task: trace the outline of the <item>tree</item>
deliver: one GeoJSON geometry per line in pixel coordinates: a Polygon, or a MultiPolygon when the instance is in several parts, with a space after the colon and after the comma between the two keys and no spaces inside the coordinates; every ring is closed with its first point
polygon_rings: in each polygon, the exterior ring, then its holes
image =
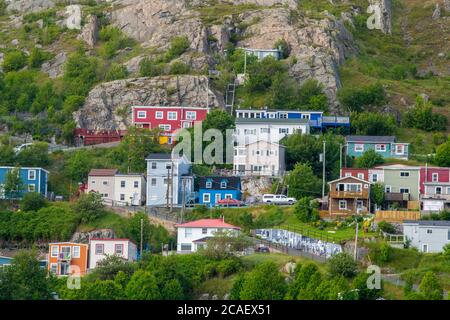
{"type": "Polygon", "coordinates": [[[374,203],[377,207],[381,207],[385,199],[385,188],[383,184],[381,183],[376,183],[372,185],[371,184],[370,193],[371,202],[374,203]]]}
{"type": "Polygon", "coordinates": [[[232,232],[224,231],[217,231],[211,239],[207,240],[206,247],[201,253],[211,259],[217,260],[221,260],[232,257],[235,253],[240,252],[251,245],[250,239],[241,234],[237,235],[232,232]]]}
{"type": "Polygon", "coordinates": [[[395,120],[393,116],[379,113],[369,112],[365,112],[359,113],[353,112],[351,115],[351,128],[356,134],[361,135],[373,135],[377,136],[386,135],[386,136],[395,134],[396,126],[395,120]]]}
{"type": "Polygon", "coordinates": [[[346,87],[338,91],[338,98],[342,105],[350,111],[357,111],[357,112],[383,105],[386,101],[386,97],[385,92],[383,86],[379,83],[359,88],[350,87],[346,87]]]}
{"type": "Polygon", "coordinates": [[[370,275],[371,274],[362,272],[357,275],[353,281],[353,286],[356,290],[357,288],[358,295],[358,299],[361,300],[374,300],[378,298],[382,295],[383,290],[382,289],[382,282],[380,289],[375,288],[369,289],[368,285],[367,284],[368,279],[370,275]]]}
{"type": "Polygon", "coordinates": [[[159,290],[155,276],[150,272],[142,270],[137,270],[133,275],[127,285],[125,291],[127,298],[133,300],[157,300],[161,298],[160,290],[159,290]]]}
{"type": "Polygon", "coordinates": [[[442,144],[437,148],[436,153],[434,160],[434,161],[438,166],[445,167],[449,167],[450,165],[450,140],[448,140],[448,141],[442,144]]]}
{"type": "Polygon", "coordinates": [[[20,206],[21,210],[26,211],[37,211],[43,207],[47,206],[47,202],[41,193],[32,192],[30,193],[26,193],[23,198],[20,204],[20,206]]]}
{"type": "Polygon", "coordinates": [[[119,276],[120,277],[124,277],[127,279],[129,279],[135,270],[135,266],[134,264],[124,260],[123,258],[116,255],[109,255],[103,259],[98,262],[97,266],[92,273],[93,277],[97,278],[101,280],[112,280],[119,276]]]}
{"type": "Polygon", "coordinates": [[[65,162],[64,170],[67,176],[72,180],[77,182],[81,182],[87,178],[88,174],[91,169],[93,165],[92,158],[87,150],[78,150],[70,154],[69,157],[65,162]]]}
{"type": "Polygon", "coordinates": [[[314,79],[308,79],[301,85],[298,91],[298,101],[301,107],[310,110],[318,110],[326,112],[328,111],[328,99],[323,92],[324,85],[314,79]]]}
{"type": "Polygon", "coordinates": [[[111,81],[115,80],[122,79],[126,78],[128,76],[128,72],[127,68],[123,65],[119,64],[113,64],[106,74],[105,76],[105,80],[107,81],[111,81]]]}
{"type": "Polygon", "coordinates": [[[37,142],[23,149],[17,156],[17,161],[21,166],[40,167],[44,167],[49,165],[50,161],[48,153],[48,144],[45,142],[37,142]]]}
{"type": "Polygon", "coordinates": [[[53,277],[48,278],[46,270],[41,268],[35,251],[22,251],[14,258],[11,265],[0,269],[0,300],[47,300],[51,299],[52,285],[53,277]]]}
{"type": "Polygon", "coordinates": [[[320,272],[316,264],[313,263],[309,263],[304,265],[298,264],[294,270],[295,276],[295,280],[290,284],[286,295],[287,299],[313,299],[315,295],[316,288],[318,288],[322,281],[320,272]]]}
{"type": "Polygon", "coordinates": [[[442,300],[443,298],[443,290],[434,272],[430,271],[427,271],[423,277],[419,286],[419,292],[423,297],[426,300],[442,300]]]}
{"type": "Polygon", "coordinates": [[[86,194],[82,194],[75,204],[75,209],[79,214],[83,223],[88,223],[93,221],[103,215],[104,211],[103,212],[104,207],[103,200],[100,194],[95,192],[91,192],[86,194]]]}
{"type": "Polygon", "coordinates": [[[127,230],[129,235],[132,240],[139,244],[141,240],[141,220],[143,220],[143,243],[144,249],[149,244],[153,252],[161,252],[161,243],[168,244],[171,240],[170,236],[167,230],[163,227],[159,225],[157,226],[150,223],[146,214],[141,212],[136,214],[128,220],[127,230]]]}
{"type": "Polygon", "coordinates": [[[289,196],[299,199],[306,196],[316,195],[314,196],[320,195],[321,186],[322,182],[319,178],[315,176],[312,169],[310,165],[307,164],[297,163],[294,168],[287,178],[288,183],[289,187],[288,192],[289,196]]]}
{"type": "Polygon", "coordinates": [[[318,209],[319,205],[317,201],[313,201],[311,197],[302,197],[294,206],[294,213],[301,222],[311,222],[319,220],[319,214],[318,209]]]}
{"type": "Polygon", "coordinates": [[[433,110],[431,102],[426,101],[423,97],[419,96],[416,99],[416,103],[414,107],[403,114],[403,119],[402,121],[404,126],[409,127],[415,128],[427,131],[445,131],[448,123],[447,117],[441,114],[433,113],[433,110]]]}
{"type": "Polygon", "coordinates": [[[96,58],[86,56],[83,51],[78,51],[68,57],[67,61],[64,67],[63,83],[65,96],[75,95],[82,96],[86,96],[89,91],[98,79],[97,70],[98,63],[96,58]]]}
{"type": "Polygon", "coordinates": [[[183,300],[185,297],[182,286],[181,286],[180,282],[176,279],[172,279],[166,282],[165,282],[163,287],[161,291],[161,299],[164,300],[183,300]]]}
{"type": "Polygon", "coordinates": [[[3,64],[3,69],[5,72],[16,71],[21,69],[26,66],[27,62],[27,57],[25,53],[16,49],[5,54],[3,64]]]}
{"type": "Polygon", "coordinates": [[[357,264],[354,260],[349,254],[343,252],[332,256],[329,261],[329,272],[332,277],[339,276],[343,276],[347,278],[353,278],[357,273],[357,264]]]}
{"type": "Polygon", "coordinates": [[[247,65],[248,79],[246,82],[246,89],[248,93],[257,93],[264,92],[272,86],[274,77],[272,77],[278,73],[286,73],[288,67],[282,62],[277,60],[270,55],[262,60],[255,61],[253,64],[247,65]]]}
{"type": "Polygon", "coordinates": [[[384,163],[384,160],[382,156],[373,149],[372,149],[365,151],[358,159],[357,157],[356,163],[358,168],[372,168],[377,165],[384,163]]]}
{"type": "Polygon", "coordinates": [[[242,285],[242,289],[240,293],[240,299],[245,300],[281,300],[285,295],[287,290],[287,286],[283,275],[279,272],[276,264],[272,262],[265,262],[258,265],[250,272],[245,277],[245,279],[242,285]]]}
{"type": "Polygon", "coordinates": [[[273,49],[277,49],[280,50],[282,60],[283,59],[285,59],[289,57],[291,50],[291,48],[288,42],[283,38],[282,38],[278,40],[274,43],[273,49]]]}
{"type": "Polygon", "coordinates": [[[18,198],[19,198],[21,194],[25,187],[23,183],[22,179],[20,176],[20,168],[17,168],[17,167],[10,170],[6,173],[4,186],[3,186],[5,194],[6,197],[11,199],[18,198]]]}

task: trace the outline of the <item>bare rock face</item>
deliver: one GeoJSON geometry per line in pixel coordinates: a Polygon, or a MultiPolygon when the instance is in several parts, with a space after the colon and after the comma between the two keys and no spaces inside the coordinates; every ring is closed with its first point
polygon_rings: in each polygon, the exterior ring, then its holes
{"type": "Polygon", "coordinates": [[[321,20],[316,20],[305,18],[300,21],[292,21],[289,9],[279,8],[245,13],[240,16],[244,22],[259,21],[246,29],[244,33],[244,41],[239,42],[238,46],[251,48],[266,49],[272,49],[277,40],[284,39],[288,42],[291,48],[291,57],[295,58],[294,63],[290,68],[290,74],[301,83],[310,78],[316,79],[323,84],[325,93],[333,106],[337,106],[336,93],[341,86],[338,71],[338,66],[343,63],[346,58],[357,52],[351,34],[345,27],[343,21],[330,16],[321,20]]]}
{"type": "Polygon", "coordinates": [[[90,232],[78,232],[74,233],[70,241],[72,242],[81,243],[89,243],[89,239],[94,238],[110,239],[115,238],[115,235],[114,230],[110,229],[97,229],[99,230],[94,230],[90,232]]]}
{"type": "Polygon", "coordinates": [[[172,36],[180,36],[184,35],[188,37],[190,43],[191,49],[202,52],[207,52],[207,32],[206,27],[202,24],[197,12],[189,8],[187,2],[178,0],[125,0],[121,2],[120,7],[112,12],[111,19],[112,23],[119,28],[129,36],[143,43],[144,46],[165,49],[169,47],[172,36]]]}
{"type": "Polygon", "coordinates": [[[446,12],[450,12],[450,0],[444,0],[443,5],[444,9],[446,12]]]}
{"type": "Polygon", "coordinates": [[[24,13],[37,12],[44,10],[46,10],[54,7],[55,5],[54,1],[50,0],[6,0],[7,8],[8,11],[16,11],[20,13],[24,13]]]}
{"type": "Polygon", "coordinates": [[[432,16],[432,19],[435,20],[439,19],[441,16],[441,11],[439,3],[436,3],[435,9],[432,16]]]}
{"type": "Polygon", "coordinates": [[[49,75],[49,77],[53,79],[58,77],[62,75],[63,71],[63,66],[67,59],[67,56],[65,52],[60,52],[51,60],[42,64],[41,69],[41,70],[49,75]]]}
{"type": "Polygon", "coordinates": [[[379,11],[381,15],[380,19],[380,23],[381,31],[386,34],[391,34],[392,32],[392,0],[369,0],[370,4],[379,8],[379,11]]]}
{"type": "Polygon", "coordinates": [[[84,105],[81,109],[74,113],[74,118],[78,127],[93,129],[117,129],[124,130],[131,125],[131,106],[136,105],[188,106],[206,107],[207,95],[207,91],[209,94],[209,107],[218,107],[223,106],[223,97],[218,93],[208,90],[207,79],[205,76],[193,76],[185,75],[183,76],[163,76],[152,78],[139,78],[119,80],[101,84],[95,87],[89,94],[84,105]]]}
{"type": "Polygon", "coordinates": [[[97,16],[93,15],[89,15],[87,18],[87,22],[86,23],[83,27],[81,31],[81,33],[78,37],[78,39],[84,41],[88,46],[92,48],[96,43],[98,39],[99,26],[99,22],[97,16]]]}

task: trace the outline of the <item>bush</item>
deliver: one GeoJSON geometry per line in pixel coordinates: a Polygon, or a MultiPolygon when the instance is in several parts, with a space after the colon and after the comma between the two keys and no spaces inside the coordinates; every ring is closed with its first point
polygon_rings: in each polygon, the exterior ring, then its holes
{"type": "Polygon", "coordinates": [[[447,117],[443,115],[434,113],[430,102],[425,101],[422,97],[418,96],[416,99],[416,103],[414,107],[403,114],[403,125],[407,127],[415,128],[427,131],[445,131],[448,123],[447,117]]]}
{"type": "Polygon", "coordinates": [[[180,61],[174,61],[170,66],[170,74],[174,75],[178,75],[187,74],[190,72],[190,67],[186,64],[180,61]]]}
{"type": "Polygon", "coordinates": [[[330,258],[329,263],[329,274],[333,277],[343,276],[347,278],[353,278],[357,273],[357,264],[352,257],[348,254],[343,252],[335,255],[330,258]]]}
{"type": "Polygon", "coordinates": [[[356,164],[358,168],[364,168],[369,169],[367,168],[372,168],[377,165],[385,163],[384,162],[384,160],[382,156],[373,149],[372,149],[365,151],[362,155],[356,159],[356,164]]]}
{"type": "Polygon", "coordinates": [[[365,112],[361,113],[351,113],[351,127],[354,132],[358,135],[391,135],[395,134],[396,126],[395,120],[393,116],[379,113],[369,112],[365,112]]]}
{"type": "Polygon", "coordinates": [[[316,221],[320,219],[318,209],[319,205],[317,201],[313,201],[312,198],[308,197],[303,197],[295,204],[294,209],[294,213],[301,222],[312,222],[316,221]]]}
{"type": "Polygon", "coordinates": [[[144,77],[153,77],[158,76],[164,74],[165,70],[165,64],[161,63],[157,63],[155,60],[147,59],[149,58],[144,58],[140,63],[140,75],[144,77]]]}
{"type": "Polygon", "coordinates": [[[186,51],[187,51],[190,45],[188,38],[185,36],[180,36],[178,37],[174,37],[171,41],[170,47],[168,51],[166,52],[165,57],[166,61],[170,61],[178,57],[186,51]]]}
{"type": "Polygon", "coordinates": [[[389,262],[391,258],[392,253],[392,249],[390,245],[384,242],[383,242],[380,247],[380,261],[384,263],[389,262]]]}
{"type": "Polygon", "coordinates": [[[442,144],[437,148],[436,153],[434,160],[434,161],[438,166],[445,167],[450,167],[450,140],[448,140],[448,141],[442,144]]]}
{"type": "Polygon", "coordinates": [[[385,221],[380,221],[378,224],[377,228],[382,231],[386,233],[394,234],[396,231],[395,227],[390,223],[385,221]]]}
{"type": "Polygon", "coordinates": [[[288,58],[290,54],[291,50],[289,43],[284,39],[280,39],[276,41],[273,47],[273,49],[279,49],[281,52],[281,58],[284,59],[288,58]]]}
{"type": "Polygon", "coordinates": [[[17,50],[14,50],[9,52],[5,54],[3,64],[3,68],[4,72],[16,71],[21,69],[26,66],[27,62],[27,57],[25,53],[21,51],[17,50]]]}
{"type": "Polygon", "coordinates": [[[365,110],[367,108],[379,106],[383,105],[386,101],[386,97],[384,89],[382,85],[378,83],[379,84],[370,85],[366,87],[358,88],[350,88],[350,87],[339,90],[338,94],[338,98],[344,107],[348,108],[349,111],[357,111],[357,112],[365,110]]]}
{"type": "Polygon", "coordinates": [[[82,194],[76,203],[75,208],[79,214],[83,223],[91,222],[103,215],[103,209],[104,207],[103,200],[100,194],[93,192],[86,194],[82,194]]]}
{"type": "Polygon", "coordinates": [[[124,79],[128,76],[128,72],[127,68],[123,65],[119,64],[113,64],[111,68],[108,71],[105,76],[105,80],[107,81],[111,81],[120,79],[124,79]]]}
{"type": "Polygon", "coordinates": [[[33,48],[28,59],[28,66],[31,68],[40,68],[43,63],[44,62],[52,57],[52,54],[43,51],[37,48],[33,48]]]}
{"type": "Polygon", "coordinates": [[[42,194],[33,192],[34,193],[26,193],[23,198],[20,204],[20,206],[21,210],[26,211],[37,211],[43,207],[45,207],[47,203],[45,199],[42,194]]]}

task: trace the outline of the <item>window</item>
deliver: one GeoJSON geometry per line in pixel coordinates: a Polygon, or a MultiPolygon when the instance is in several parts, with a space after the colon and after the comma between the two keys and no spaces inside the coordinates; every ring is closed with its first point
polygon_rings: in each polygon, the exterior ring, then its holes
{"type": "Polygon", "coordinates": [[[51,257],[57,257],[58,255],[58,246],[51,246],[51,257]]]}
{"type": "Polygon", "coordinates": [[[397,155],[401,155],[405,153],[405,146],[403,145],[395,145],[395,152],[397,155]]]}
{"type": "Polygon", "coordinates": [[[225,199],[232,199],[232,197],[233,199],[232,194],[225,194],[225,199]]]}
{"type": "Polygon", "coordinates": [[[134,181],[134,188],[139,188],[139,181],[134,181]]]}
{"type": "Polygon", "coordinates": [[[212,188],[212,182],[211,181],[207,181],[205,185],[206,188],[212,188]]]}
{"type": "Polygon", "coordinates": [[[310,114],[303,114],[302,117],[302,119],[310,119],[310,114]]]}
{"type": "Polygon", "coordinates": [[[432,176],[432,182],[438,182],[439,178],[439,174],[437,173],[433,173],[432,176]]]}
{"type": "Polygon", "coordinates": [[[287,113],[279,113],[279,117],[280,119],[284,119],[288,118],[287,115],[287,113]]]}
{"type": "Polygon", "coordinates": [[[196,111],[187,111],[186,114],[186,119],[189,120],[196,120],[196,111]]]}
{"type": "Polygon", "coordinates": [[[400,193],[409,193],[409,188],[400,188],[400,193]]]}
{"type": "Polygon", "coordinates": [[[432,229],[427,229],[427,234],[432,234],[432,229]]]}
{"type": "Polygon", "coordinates": [[[29,170],[28,173],[28,180],[35,180],[36,178],[36,170],[29,170]]]}
{"type": "Polygon", "coordinates": [[[450,195],[450,187],[447,187],[447,191],[446,194],[449,195],[450,195]]]}
{"type": "Polygon", "coordinates": [[[423,244],[423,248],[422,246],[423,250],[422,251],[426,253],[428,252],[428,245],[427,244],[423,244]]]}
{"type": "Polygon", "coordinates": [[[361,200],[357,200],[357,208],[360,209],[363,207],[363,201],[361,200]]]}
{"type": "Polygon", "coordinates": [[[353,175],[349,172],[346,172],[345,175],[345,177],[350,177],[353,175]]]}
{"type": "Polygon", "coordinates": [[[448,240],[450,240],[450,229],[448,232],[448,240]]]}
{"type": "Polygon", "coordinates": [[[226,181],[222,181],[220,185],[222,189],[228,188],[227,187],[227,182],[226,181]]]}
{"type": "Polygon", "coordinates": [[[279,133],[282,134],[288,134],[289,133],[289,129],[287,128],[279,128],[279,133]]]}
{"type": "Polygon", "coordinates": [[[362,173],[358,173],[357,176],[359,179],[363,179],[364,181],[364,174],[362,173]]]}
{"type": "Polygon", "coordinates": [[[171,163],[166,163],[165,169],[166,168],[167,169],[171,169],[171,163]]]}
{"type": "Polygon", "coordinates": [[[363,152],[364,150],[364,145],[362,144],[355,144],[354,147],[354,151],[357,152],[363,152]]]}
{"type": "Polygon", "coordinates": [[[221,200],[221,194],[220,193],[216,193],[215,196],[215,203],[219,203],[217,202],[221,200]]]}
{"type": "Polygon", "coordinates": [[[375,150],[379,152],[385,152],[386,150],[386,145],[384,144],[376,144],[375,146],[375,150]]]}
{"type": "Polygon", "coordinates": [[[126,185],[125,181],[120,181],[120,186],[121,188],[125,188],[125,183],[126,185]]]}
{"type": "Polygon", "coordinates": [[[270,133],[270,128],[260,128],[260,133],[270,133]]]}
{"type": "Polygon", "coordinates": [[[164,184],[167,185],[168,183],[168,178],[164,178],[164,184]]]}
{"type": "Polygon", "coordinates": [[[57,273],[57,264],[55,263],[51,263],[50,266],[50,271],[55,274],[57,273]]]}
{"type": "Polygon", "coordinates": [[[192,235],[192,228],[185,228],[185,237],[191,237],[192,235]]]}
{"type": "Polygon", "coordinates": [[[435,194],[442,194],[442,187],[435,187],[435,194]]]}
{"type": "Polygon", "coordinates": [[[256,135],[256,129],[244,129],[244,135],[256,135]]]}
{"type": "Polygon", "coordinates": [[[168,120],[177,120],[177,112],[168,112],[168,120]]]}
{"type": "Polygon", "coordinates": [[[102,244],[95,244],[95,254],[98,255],[103,255],[104,253],[104,245],[102,244]]]}
{"type": "Polygon", "coordinates": [[[339,200],[339,210],[346,210],[347,208],[347,201],[345,200],[339,200]]]}
{"type": "Polygon", "coordinates": [[[166,131],[170,131],[171,129],[171,125],[167,124],[160,124],[159,127],[161,130],[166,131]]]}
{"type": "Polygon", "coordinates": [[[410,172],[406,171],[401,171],[400,174],[401,177],[409,177],[410,176],[410,172]]]}
{"type": "Polygon", "coordinates": [[[73,258],[80,258],[80,246],[73,246],[73,258]]]}
{"type": "Polygon", "coordinates": [[[104,185],[108,185],[108,181],[103,181],[102,184],[104,185]]]}
{"type": "Polygon", "coordinates": [[[147,112],[145,111],[138,111],[137,114],[137,118],[140,119],[145,119],[147,116],[147,112]]]}
{"type": "Polygon", "coordinates": [[[123,253],[123,244],[115,244],[115,248],[114,251],[116,255],[122,255],[123,253]]]}
{"type": "Polygon", "coordinates": [[[125,194],[120,194],[120,201],[124,201],[125,199],[125,194]]]}
{"type": "Polygon", "coordinates": [[[204,195],[203,193],[203,202],[205,203],[209,203],[210,201],[210,195],[209,193],[205,193],[204,195]]]}
{"type": "Polygon", "coordinates": [[[372,182],[377,182],[378,180],[378,174],[372,174],[372,182]]]}
{"type": "Polygon", "coordinates": [[[207,234],[207,228],[202,228],[202,234],[207,234]]]}
{"type": "Polygon", "coordinates": [[[181,251],[191,251],[191,249],[192,245],[190,244],[181,244],[181,251]]]}
{"type": "Polygon", "coordinates": [[[163,119],[164,117],[163,112],[161,111],[156,111],[155,114],[155,119],[163,119]]]}
{"type": "Polygon", "coordinates": [[[390,193],[391,191],[391,186],[385,186],[385,191],[386,193],[390,193]]]}
{"type": "Polygon", "coordinates": [[[101,197],[108,198],[109,194],[107,193],[101,195],[103,196],[101,197]]]}
{"type": "Polygon", "coordinates": [[[188,122],[183,122],[183,128],[190,128],[191,126],[192,125],[188,122]]]}
{"type": "Polygon", "coordinates": [[[151,178],[151,186],[156,186],[157,183],[157,179],[155,178],[151,178]]]}
{"type": "Polygon", "coordinates": [[[153,169],[157,169],[157,163],[156,162],[152,162],[151,164],[151,168],[153,169]]]}
{"type": "Polygon", "coordinates": [[[33,184],[28,184],[28,192],[35,192],[35,185],[33,184]]]}

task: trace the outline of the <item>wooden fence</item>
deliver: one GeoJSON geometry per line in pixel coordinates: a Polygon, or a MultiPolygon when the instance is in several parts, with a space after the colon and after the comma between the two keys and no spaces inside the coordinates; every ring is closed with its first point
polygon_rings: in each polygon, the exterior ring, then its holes
{"type": "Polygon", "coordinates": [[[420,218],[420,212],[418,211],[377,211],[375,217],[375,222],[386,221],[386,222],[395,223],[401,223],[405,220],[419,220],[420,218]]]}

